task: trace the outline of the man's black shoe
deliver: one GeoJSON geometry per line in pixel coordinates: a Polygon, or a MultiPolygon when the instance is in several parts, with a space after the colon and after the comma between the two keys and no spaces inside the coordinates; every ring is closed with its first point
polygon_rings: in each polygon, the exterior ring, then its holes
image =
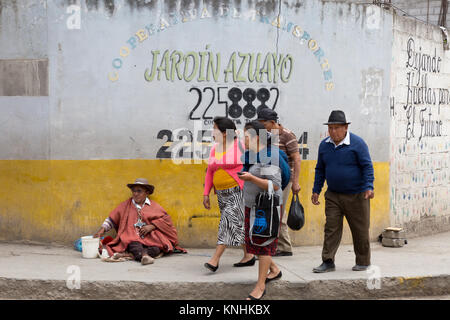
{"type": "Polygon", "coordinates": [[[275,255],[273,256],[292,256],[293,254],[292,252],[286,251],[276,251],[275,255]]]}
{"type": "Polygon", "coordinates": [[[352,269],[354,271],[367,271],[370,267],[370,265],[367,266],[361,265],[356,264],[352,269]]]}
{"type": "Polygon", "coordinates": [[[323,262],[320,266],[313,269],[313,272],[316,273],[323,273],[328,272],[335,271],[335,266],[334,262],[330,261],[332,262],[323,262]]]}

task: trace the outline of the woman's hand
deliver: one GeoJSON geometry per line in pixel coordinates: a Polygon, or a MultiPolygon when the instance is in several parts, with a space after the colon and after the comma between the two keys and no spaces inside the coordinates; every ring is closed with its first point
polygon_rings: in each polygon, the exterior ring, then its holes
{"type": "Polygon", "coordinates": [[[209,210],[211,208],[210,204],[210,200],[209,195],[204,195],[203,198],[203,204],[205,208],[209,210]]]}
{"type": "Polygon", "coordinates": [[[248,181],[252,180],[254,176],[251,173],[247,172],[239,172],[238,175],[239,178],[244,181],[248,181]]]}
{"type": "MultiPolygon", "coordinates": [[[[248,172],[240,172],[240,174],[238,174],[238,176],[241,180],[248,181],[249,181],[254,184],[260,188],[261,188],[264,190],[268,190],[268,182],[269,180],[257,177],[248,172]]],[[[272,188],[276,191],[280,189],[280,187],[274,184],[272,188]]]]}
{"type": "Polygon", "coordinates": [[[298,182],[294,182],[296,183],[293,183],[291,189],[293,193],[294,194],[298,194],[301,189],[301,188],[298,182]]]}
{"type": "Polygon", "coordinates": [[[153,225],[151,224],[143,226],[139,230],[139,234],[141,238],[145,237],[146,235],[156,229],[157,228],[153,225]]]}

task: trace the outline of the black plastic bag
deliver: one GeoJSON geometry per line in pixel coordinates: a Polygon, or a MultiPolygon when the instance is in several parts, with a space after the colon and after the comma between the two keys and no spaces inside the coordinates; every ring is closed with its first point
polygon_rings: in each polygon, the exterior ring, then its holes
{"type": "Polygon", "coordinates": [[[290,229],[298,231],[299,230],[303,227],[305,221],[304,210],[304,209],[298,198],[298,194],[294,194],[292,198],[287,221],[287,224],[290,229]]]}
{"type": "Polygon", "coordinates": [[[254,221],[252,225],[252,232],[253,236],[257,237],[268,238],[274,238],[278,237],[280,219],[279,218],[279,196],[275,194],[270,195],[269,193],[265,192],[261,192],[256,196],[255,211],[255,217],[254,221]]]}
{"type": "Polygon", "coordinates": [[[256,196],[255,203],[250,212],[250,228],[249,232],[250,240],[253,245],[264,247],[273,242],[279,236],[280,212],[281,207],[280,204],[280,197],[274,193],[272,181],[268,179],[268,191],[261,192],[256,196]],[[253,237],[264,240],[263,244],[256,240],[257,243],[253,242],[253,237]]]}

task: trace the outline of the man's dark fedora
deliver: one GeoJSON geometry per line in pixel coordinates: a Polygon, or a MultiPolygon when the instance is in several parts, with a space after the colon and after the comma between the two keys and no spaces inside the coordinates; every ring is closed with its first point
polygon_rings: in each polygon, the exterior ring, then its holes
{"type": "Polygon", "coordinates": [[[348,122],[347,123],[345,114],[343,111],[339,110],[333,110],[330,115],[327,123],[324,123],[324,125],[337,124],[349,124],[352,122],[348,122]]]}

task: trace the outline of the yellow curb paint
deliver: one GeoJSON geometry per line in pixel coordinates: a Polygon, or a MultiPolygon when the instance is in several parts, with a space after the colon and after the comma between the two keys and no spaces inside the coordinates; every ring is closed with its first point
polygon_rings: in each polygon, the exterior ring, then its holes
{"type": "Polygon", "coordinates": [[[409,289],[413,289],[422,288],[424,287],[424,281],[427,277],[422,276],[420,277],[398,277],[399,284],[403,285],[407,285],[409,289]]]}

